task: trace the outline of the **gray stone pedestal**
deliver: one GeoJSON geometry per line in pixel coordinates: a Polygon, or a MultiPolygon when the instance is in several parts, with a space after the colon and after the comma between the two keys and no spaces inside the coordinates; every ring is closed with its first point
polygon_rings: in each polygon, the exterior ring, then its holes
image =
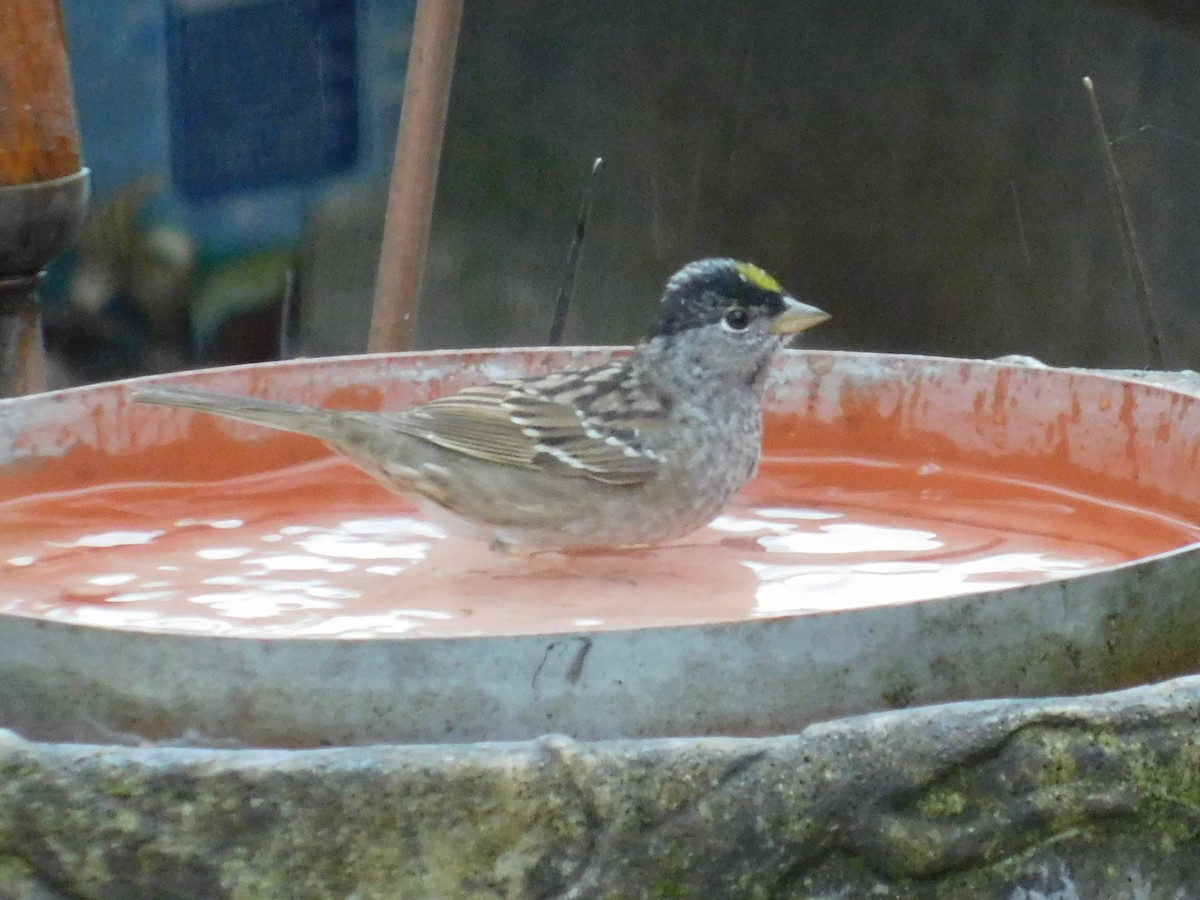
{"type": "Polygon", "coordinates": [[[976,702],[863,716],[812,726],[799,735],[774,738],[581,743],[554,737],[528,743],[278,751],[123,748],[28,743],[9,733],[0,742],[0,897],[11,898],[485,898],[1063,898],[1186,898],[1200,895],[1200,676],[1089,698],[976,702]]]}

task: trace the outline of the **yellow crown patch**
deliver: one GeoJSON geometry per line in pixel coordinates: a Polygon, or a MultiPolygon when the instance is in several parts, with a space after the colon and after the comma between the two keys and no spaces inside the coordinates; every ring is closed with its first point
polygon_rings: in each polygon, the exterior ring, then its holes
{"type": "Polygon", "coordinates": [[[773,293],[783,293],[782,285],[762,269],[755,265],[743,262],[736,262],[736,267],[741,277],[746,281],[762,290],[773,293]]]}

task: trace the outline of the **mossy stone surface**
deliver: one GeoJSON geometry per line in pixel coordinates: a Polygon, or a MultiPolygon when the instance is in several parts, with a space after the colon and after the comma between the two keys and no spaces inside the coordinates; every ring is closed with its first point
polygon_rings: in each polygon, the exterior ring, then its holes
{"type": "Polygon", "coordinates": [[[128,748],[32,743],[6,732],[0,742],[0,898],[455,898],[978,898],[1191,897],[1200,881],[1200,676],[1111,694],[1075,699],[975,702],[868,715],[812,726],[799,735],[772,738],[580,743],[556,737],[520,744],[367,747],[295,751],[128,748]]]}

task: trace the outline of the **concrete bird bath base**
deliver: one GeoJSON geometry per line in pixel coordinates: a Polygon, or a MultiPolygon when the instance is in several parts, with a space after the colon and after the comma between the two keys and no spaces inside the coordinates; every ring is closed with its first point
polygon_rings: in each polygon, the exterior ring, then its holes
{"type": "MultiPolygon", "coordinates": [[[[322,540],[300,546],[349,568],[289,579],[328,592],[335,574],[366,572],[365,546],[395,548],[394,536],[330,545],[330,524],[301,520],[256,531],[204,506],[223,483],[303,498],[309,474],[344,476],[317,443],[132,404],[122,383],[4,402],[0,433],[4,511],[30,513],[31,492],[56,504],[55,529],[91,516],[96,526],[35,553],[27,548],[51,516],[8,532],[0,575],[0,724],[16,732],[0,745],[0,884],[13,896],[162,897],[709,897],[914,896],[1110,896],[1105,885],[1141,880],[1165,897],[1200,880],[1183,848],[1194,845],[1200,686],[1191,678],[1096,699],[984,702],[882,713],[897,707],[994,697],[1087,694],[1195,671],[1195,523],[1200,521],[1200,400],[1152,384],[1039,367],[908,357],[793,352],[772,377],[764,477],[714,531],[689,545],[560,572],[501,571],[426,533],[424,555],[382,572],[410,619],[422,566],[474,606],[537,599],[552,627],[506,619],[474,635],[462,624],[333,630],[360,599],[262,626],[226,615],[111,618],[136,607],[178,601],[179,546],[160,588],[125,588],[147,551],[164,552],[195,522],[254,541],[322,540]],[[618,614],[622,593],[594,572],[599,564],[649,590],[642,622],[618,614]],[[131,542],[114,539],[113,515],[143,515],[144,501],[172,524],[131,542]],[[905,492],[910,528],[893,518],[844,519],[888,492],[905,492]],[[613,605],[595,622],[571,605],[570,584],[613,605]],[[165,485],[190,491],[196,507],[183,519],[155,493],[165,485]],[[1016,548],[960,529],[969,526],[1037,539],[1016,548]],[[871,560],[852,555],[883,533],[902,540],[871,560]],[[928,597],[887,590],[924,572],[928,597]],[[119,572],[80,568],[81,547],[119,572]],[[836,569],[857,577],[853,592],[829,575],[836,569]],[[139,498],[97,490],[116,481],[139,498]]],[[[604,350],[435,353],[305,361],[182,374],[161,381],[322,404],[402,408],[471,382],[591,360],[604,350]]],[[[394,498],[359,486],[314,497],[348,503],[352,522],[394,498]]],[[[240,560],[293,559],[295,552],[214,556],[235,573],[240,560]]]]}

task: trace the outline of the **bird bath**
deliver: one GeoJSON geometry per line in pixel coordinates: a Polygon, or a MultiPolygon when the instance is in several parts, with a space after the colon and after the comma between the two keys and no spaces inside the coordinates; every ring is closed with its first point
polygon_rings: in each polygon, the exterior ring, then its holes
{"type": "MultiPolygon", "coordinates": [[[[102,741],[166,740],[282,747],[529,739],[553,731],[581,739],[782,734],[831,716],[946,700],[1102,690],[1186,672],[1200,653],[1186,621],[1200,538],[1200,405],[1187,395],[1131,381],[1037,367],[905,356],[796,352],[784,355],[769,384],[765,459],[760,477],[713,526],[669,547],[610,555],[514,561],[450,531],[307,438],[131,402],[129,381],[6,401],[0,433],[0,724],[37,740],[102,741]]],[[[609,351],[574,349],[443,352],[298,361],[179,374],[154,381],[345,408],[405,408],[476,381],[593,362],[609,351]]]]}

